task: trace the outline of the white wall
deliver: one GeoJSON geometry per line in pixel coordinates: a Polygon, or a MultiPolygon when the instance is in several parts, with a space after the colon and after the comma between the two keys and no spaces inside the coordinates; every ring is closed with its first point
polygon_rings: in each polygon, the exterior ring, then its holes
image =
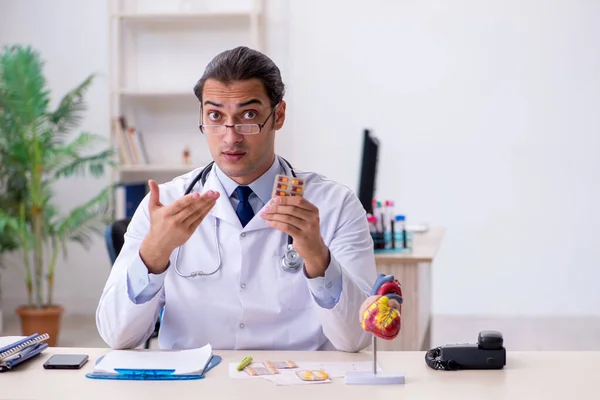
{"type": "Polygon", "coordinates": [[[372,128],[382,142],[377,196],[392,199],[411,221],[444,226],[448,230],[434,272],[434,312],[438,314],[600,314],[600,248],[598,241],[600,190],[600,51],[598,46],[600,2],[579,0],[439,1],[331,1],[306,0],[291,3],[291,51],[294,96],[289,109],[294,116],[295,163],[299,168],[319,171],[356,189],[363,128],[372,128]]]}

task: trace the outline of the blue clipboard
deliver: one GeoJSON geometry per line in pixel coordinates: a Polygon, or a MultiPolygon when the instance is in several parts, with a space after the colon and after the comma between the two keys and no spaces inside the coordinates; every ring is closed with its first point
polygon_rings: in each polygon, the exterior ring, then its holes
{"type": "MultiPolygon", "coordinates": [[[[91,372],[86,374],[87,378],[95,379],[116,380],[194,380],[203,379],[208,371],[215,367],[223,360],[219,355],[213,355],[202,372],[197,374],[174,374],[175,370],[139,370],[115,369],[116,373],[98,373],[91,372]]],[[[103,357],[100,357],[96,362],[96,364],[100,362],[103,357]]]]}

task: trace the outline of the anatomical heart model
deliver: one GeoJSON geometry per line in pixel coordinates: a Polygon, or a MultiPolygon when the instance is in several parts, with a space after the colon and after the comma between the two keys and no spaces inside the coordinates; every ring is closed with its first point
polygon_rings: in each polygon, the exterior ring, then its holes
{"type": "Polygon", "coordinates": [[[391,275],[379,274],[368,298],[362,303],[359,314],[360,322],[362,329],[372,334],[373,372],[359,371],[350,371],[346,373],[346,384],[359,385],[372,385],[405,384],[404,375],[392,372],[379,372],[377,365],[377,338],[391,340],[397,337],[401,328],[401,310],[403,299],[400,283],[391,275]]]}
{"type": "Polygon", "coordinates": [[[401,327],[401,306],[403,301],[401,288],[399,282],[391,275],[380,274],[377,279],[370,295],[363,303],[360,312],[360,321],[363,329],[382,339],[389,340],[393,339],[399,334],[401,327]]]}

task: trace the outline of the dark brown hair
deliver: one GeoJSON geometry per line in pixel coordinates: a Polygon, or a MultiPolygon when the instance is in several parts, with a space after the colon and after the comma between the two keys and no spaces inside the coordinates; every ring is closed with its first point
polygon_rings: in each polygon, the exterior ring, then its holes
{"type": "Polygon", "coordinates": [[[209,79],[213,79],[226,84],[237,81],[249,80],[255,78],[261,81],[270,100],[272,108],[276,105],[283,99],[285,91],[285,87],[278,67],[269,57],[262,53],[244,46],[240,46],[223,52],[214,57],[207,66],[203,75],[199,80],[194,87],[194,92],[201,104],[202,102],[202,93],[205,82],[209,79]]]}

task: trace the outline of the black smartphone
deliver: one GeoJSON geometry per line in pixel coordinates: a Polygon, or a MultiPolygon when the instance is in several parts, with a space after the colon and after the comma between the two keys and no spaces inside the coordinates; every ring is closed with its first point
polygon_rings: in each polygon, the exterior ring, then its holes
{"type": "Polygon", "coordinates": [[[46,369],[80,369],[88,360],[88,355],[80,354],[55,354],[50,357],[42,366],[46,369]]]}

